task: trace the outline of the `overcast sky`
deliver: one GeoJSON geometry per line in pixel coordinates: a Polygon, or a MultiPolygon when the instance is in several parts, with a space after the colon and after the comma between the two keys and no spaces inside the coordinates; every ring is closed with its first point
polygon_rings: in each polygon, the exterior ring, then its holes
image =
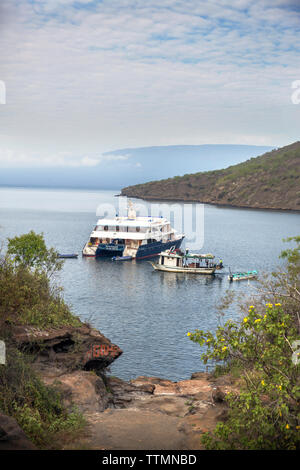
{"type": "Polygon", "coordinates": [[[92,166],[101,162],[103,152],[120,148],[154,145],[195,144],[247,144],[280,146],[299,140],[300,106],[292,103],[292,83],[300,78],[300,0],[50,0],[1,0],[0,41],[1,54],[0,79],[6,85],[6,104],[0,104],[0,166],[92,166]]]}

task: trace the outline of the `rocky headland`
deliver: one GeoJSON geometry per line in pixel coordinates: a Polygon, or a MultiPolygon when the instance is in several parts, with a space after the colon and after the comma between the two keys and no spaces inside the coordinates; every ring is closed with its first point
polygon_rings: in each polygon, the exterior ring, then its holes
{"type": "MultiPolygon", "coordinates": [[[[62,327],[58,329],[41,329],[30,326],[15,326],[12,331],[12,340],[19,350],[29,352],[33,358],[32,366],[46,385],[54,386],[60,391],[66,408],[70,409],[75,406],[83,415],[87,423],[84,434],[66,448],[79,449],[107,449],[111,450],[134,449],[153,449],[162,450],[201,449],[200,438],[202,433],[213,429],[218,421],[226,419],[226,406],[224,399],[228,392],[234,390],[234,383],[228,375],[216,378],[207,373],[201,372],[193,374],[190,379],[177,382],[161,378],[142,376],[130,381],[125,381],[109,375],[106,368],[123,353],[121,349],[95,329],[83,323],[80,327],[62,327]]],[[[36,448],[27,438],[14,419],[2,414],[0,418],[0,449],[31,449],[36,448]]]]}
{"type": "Polygon", "coordinates": [[[300,211],[300,195],[299,191],[300,177],[300,141],[251,159],[241,163],[219,170],[195,173],[126,187],[122,189],[121,195],[153,201],[172,201],[195,202],[224,206],[247,208],[300,211]]]}

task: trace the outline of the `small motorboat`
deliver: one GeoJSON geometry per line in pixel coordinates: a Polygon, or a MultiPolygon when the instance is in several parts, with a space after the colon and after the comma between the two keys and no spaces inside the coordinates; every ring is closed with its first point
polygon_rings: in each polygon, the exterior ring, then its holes
{"type": "Polygon", "coordinates": [[[248,280],[253,279],[257,279],[258,275],[258,272],[255,270],[251,271],[245,272],[239,272],[233,273],[230,271],[228,278],[228,279],[230,282],[235,281],[248,280]]]}
{"type": "Polygon", "coordinates": [[[78,258],[78,254],[74,253],[72,254],[58,254],[58,258],[63,259],[67,259],[78,258]]]}
{"type": "Polygon", "coordinates": [[[213,275],[217,269],[221,269],[214,261],[214,255],[210,254],[189,253],[188,250],[184,253],[179,250],[168,250],[160,253],[158,263],[150,262],[155,270],[167,272],[213,275]]]}
{"type": "Polygon", "coordinates": [[[133,256],[114,256],[113,258],[112,256],[112,261],[125,261],[134,259],[131,257],[133,256]]]}

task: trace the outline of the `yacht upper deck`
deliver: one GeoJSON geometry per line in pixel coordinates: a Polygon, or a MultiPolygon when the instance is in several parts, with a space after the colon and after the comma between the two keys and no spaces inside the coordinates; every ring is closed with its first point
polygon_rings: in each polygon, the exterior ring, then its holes
{"type": "Polygon", "coordinates": [[[138,216],[133,219],[127,216],[122,217],[117,217],[112,219],[104,218],[98,220],[97,225],[97,230],[102,230],[106,227],[137,227],[150,228],[153,226],[161,226],[166,225],[170,223],[166,218],[160,217],[156,217],[148,216],[150,217],[142,216],[138,216]]]}

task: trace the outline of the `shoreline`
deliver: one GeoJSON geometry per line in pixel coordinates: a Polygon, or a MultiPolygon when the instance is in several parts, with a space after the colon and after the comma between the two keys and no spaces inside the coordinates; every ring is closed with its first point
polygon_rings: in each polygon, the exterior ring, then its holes
{"type": "Polygon", "coordinates": [[[137,199],[142,200],[148,202],[154,202],[171,203],[169,202],[180,203],[195,204],[195,203],[207,205],[219,208],[256,210],[263,211],[291,213],[300,214],[300,210],[295,209],[281,208],[259,207],[238,205],[226,204],[215,202],[208,202],[197,200],[190,200],[171,198],[167,198],[145,197],[140,196],[123,194],[119,194],[114,197],[124,197],[137,199]]]}

